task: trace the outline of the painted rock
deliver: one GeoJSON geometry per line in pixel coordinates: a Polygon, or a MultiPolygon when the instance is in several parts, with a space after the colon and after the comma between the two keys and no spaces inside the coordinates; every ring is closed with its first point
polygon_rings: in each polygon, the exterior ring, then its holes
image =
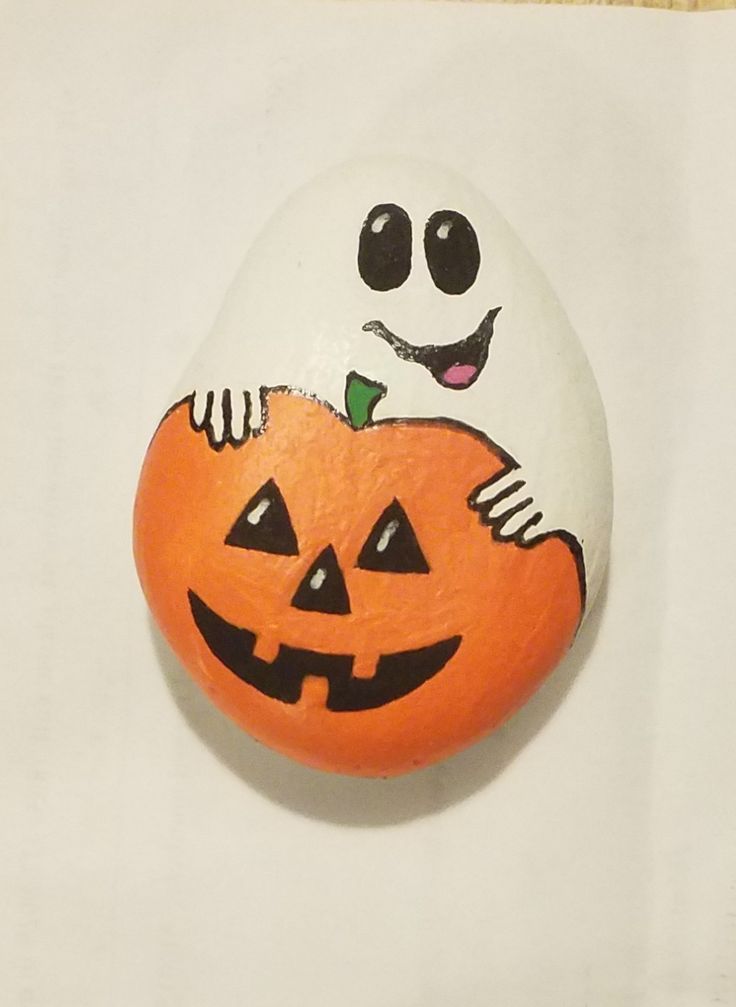
{"type": "Polygon", "coordinates": [[[607,558],[611,516],[610,460],[603,409],[585,354],[547,283],[509,227],[482,195],[453,174],[424,163],[375,160],[338,167],[292,196],[252,245],[215,325],[176,391],[145,457],[135,506],[134,541],[139,578],[157,623],[187,669],[218,706],[258,740],[311,766],[342,773],[385,777],[425,766],[458,751],[500,724],[524,703],[565,654],[600,585],[607,558]]]}

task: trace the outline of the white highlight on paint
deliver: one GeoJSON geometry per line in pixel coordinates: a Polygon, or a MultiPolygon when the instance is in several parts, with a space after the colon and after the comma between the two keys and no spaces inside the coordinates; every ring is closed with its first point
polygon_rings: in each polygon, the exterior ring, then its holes
{"type": "Polygon", "coordinates": [[[316,591],[320,589],[324,583],[326,578],[326,570],[323,568],[318,568],[312,576],[309,583],[311,588],[316,591]]]}
{"type": "Polygon", "coordinates": [[[437,235],[439,239],[444,240],[448,237],[451,229],[453,225],[451,221],[445,221],[438,227],[437,231],[437,235]]]}
{"type": "Polygon", "coordinates": [[[246,516],[246,520],[253,525],[257,525],[271,504],[271,500],[267,498],[263,498],[246,516]]]}
{"type": "Polygon", "coordinates": [[[398,519],[391,519],[383,530],[376,545],[376,552],[383,553],[387,547],[392,537],[398,528],[399,524],[398,519]]]}
{"type": "Polygon", "coordinates": [[[371,224],[371,228],[372,232],[377,234],[381,232],[390,218],[390,213],[385,212],[374,219],[371,224]]]}

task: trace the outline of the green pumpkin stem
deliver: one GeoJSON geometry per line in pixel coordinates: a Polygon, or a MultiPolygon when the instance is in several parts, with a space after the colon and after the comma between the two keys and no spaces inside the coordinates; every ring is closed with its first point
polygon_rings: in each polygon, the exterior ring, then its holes
{"type": "Polygon", "coordinates": [[[345,393],[345,404],[347,415],[352,427],[357,430],[361,429],[372,422],[374,409],[380,400],[386,396],[388,390],[386,386],[363,376],[354,371],[347,375],[345,393]]]}

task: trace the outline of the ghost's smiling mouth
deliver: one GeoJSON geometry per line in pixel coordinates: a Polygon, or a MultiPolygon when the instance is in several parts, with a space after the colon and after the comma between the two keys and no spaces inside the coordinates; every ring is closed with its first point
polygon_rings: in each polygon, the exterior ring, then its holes
{"type": "Polygon", "coordinates": [[[371,678],[357,678],[352,675],[353,655],[323,653],[281,645],[277,657],[270,663],[255,656],[253,652],[256,634],[232,625],[207,606],[195,592],[188,590],[190,608],[195,624],[213,655],[236,676],[266,696],[287,704],[296,704],[300,699],[304,680],[308,675],[327,678],[329,685],[326,708],[334,712],[352,712],[376,708],[407,695],[439,672],[455,654],[461,642],[461,636],[455,636],[419,649],[382,655],[378,660],[375,673],[371,678]]]}
{"type": "Polygon", "coordinates": [[[474,332],[460,341],[445,345],[415,345],[394,334],[379,320],[372,320],[362,326],[364,331],[373,333],[388,343],[400,359],[418,363],[425,367],[439,384],[449,389],[462,390],[469,388],[478,378],[487,360],[496,317],[501,310],[500,306],[489,310],[474,332]]]}

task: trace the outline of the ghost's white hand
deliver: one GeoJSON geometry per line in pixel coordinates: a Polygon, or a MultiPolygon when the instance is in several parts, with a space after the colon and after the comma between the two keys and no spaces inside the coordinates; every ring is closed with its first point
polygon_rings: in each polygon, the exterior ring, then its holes
{"type": "Polygon", "coordinates": [[[543,514],[535,504],[533,495],[529,489],[527,477],[519,467],[504,470],[476,488],[469,498],[469,505],[478,512],[482,522],[492,528],[494,537],[503,541],[527,542],[541,532],[539,526],[543,519],[543,514]]]}
{"type": "Polygon", "coordinates": [[[246,391],[235,393],[229,388],[214,390],[196,389],[193,394],[191,409],[192,422],[195,428],[206,433],[210,446],[218,450],[228,443],[235,446],[244,442],[253,430],[258,429],[261,421],[261,408],[260,397],[257,391],[253,393],[246,391]]]}

